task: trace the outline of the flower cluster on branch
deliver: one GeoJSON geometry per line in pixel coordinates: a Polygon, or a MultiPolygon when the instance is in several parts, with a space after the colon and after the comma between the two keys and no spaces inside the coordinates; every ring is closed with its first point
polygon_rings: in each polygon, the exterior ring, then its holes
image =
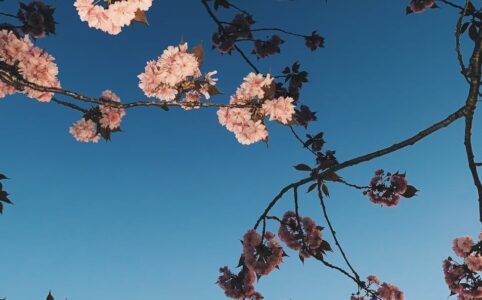
{"type": "Polygon", "coordinates": [[[482,272],[482,232],[478,236],[479,241],[475,244],[470,236],[459,237],[453,240],[452,247],[453,250],[456,255],[463,259],[463,263],[457,263],[453,258],[449,257],[443,261],[443,269],[446,283],[450,290],[452,295],[457,295],[459,300],[482,300],[482,280],[479,273],[482,272]]]}
{"type": "Polygon", "coordinates": [[[78,12],[81,21],[87,22],[90,27],[115,35],[119,34],[124,26],[130,25],[132,21],[136,19],[136,14],[148,10],[152,4],[152,0],[106,0],[106,6],[99,4],[94,4],[100,2],[93,0],[77,0],[73,3],[78,12]]]}
{"type": "MultiPolygon", "coordinates": [[[[7,65],[13,66],[15,71],[19,73],[22,77],[30,82],[43,86],[52,87],[60,87],[60,83],[57,77],[58,73],[58,69],[53,57],[43,50],[33,45],[28,35],[19,38],[13,31],[5,30],[0,30],[0,60],[7,65]]],[[[2,81],[0,83],[0,97],[4,97],[18,92],[25,93],[28,97],[36,99],[43,102],[48,102],[53,98],[53,93],[38,91],[27,87],[19,89],[2,81]]]]}

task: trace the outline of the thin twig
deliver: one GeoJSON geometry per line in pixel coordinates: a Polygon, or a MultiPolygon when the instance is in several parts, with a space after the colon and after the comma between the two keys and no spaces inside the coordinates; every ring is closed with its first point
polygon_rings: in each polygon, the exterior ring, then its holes
{"type": "MultiPolygon", "coordinates": [[[[208,14],[211,18],[217,25],[219,30],[223,33],[225,33],[225,30],[223,25],[221,22],[216,16],[210,7],[206,0],[201,0],[201,1],[205,8],[208,14]]],[[[245,61],[256,73],[261,73],[258,69],[254,64],[247,56],[242,49],[241,49],[236,45],[234,45],[234,49],[238,52],[245,61]]]]}
{"type": "Polygon", "coordinates": [[[348,266],[356,278],[357,280],[361,280],[359,275],[353,267],[347,257],[337,237],[336,232],[333,226],[329,217],[323,197],[323,196],[320,183],[317,186],[319,200],[323,211],[324,217],[329,227],[332,236],[335,242],[338,249],[339,249],[342,256],[345,262],[348,266]]]}

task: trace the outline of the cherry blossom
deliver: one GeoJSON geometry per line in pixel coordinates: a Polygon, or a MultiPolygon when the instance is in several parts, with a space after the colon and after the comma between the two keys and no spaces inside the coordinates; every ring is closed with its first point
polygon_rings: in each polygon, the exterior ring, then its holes
{"type": "Polygon", "coordinates": [[[84,118],[82,118],[71,126],[69,130],[69,131],[74,137],[77,141],[82,142],[92,142],[96,143],[98,142],[100,138],[100,134],[97,133],[96,124],[91,120],[87,120],[84,118]]]}
{"type": "MultiPolygon", "coordinates": [[[[209,99],[218,80],[213,77],[218,71],[212,71],[207,73],[202,77],[199,60],[197,56],[193,53],[188,52],[188,46],[186,42],[177,46],[169,46],[156,61],[152,60],[147,62],[144,72],[138,75],[140,81],[139,86],[147,97],[155,97],[162,101],[172,101],[180,99],[185,93],[184,101],[191,102],[200,102],[200,98],[196,98],[202,94],[206,99],[209,99]]],[[[186,104],[183,108],[192,107],[186,104]]]]}
{"type": "Polygon", "coordinates": [[[385,174],[384,170],[381,169],[376,171],[374,176],[371,180],[369,186],[369,190],[363,193],[368,195],[369,200],[374,203],[389,207],[393,207],[399,204],[400,199],[400,195],[404,194],[407,189],[408,184],[404,174],[397,173],[393,174],[389,173],[385,174]]]}
{"type": "MultiPolygon", "coordinates": [[[[6,64],[13,65],[18,62],[18,70],[25,80],[41,86],[52,87],[61,87],[57,77],[58,73],[58,69],[53,57],[43,50],[34,46],[27,35],[22,38],[17,37],[13,32],[5,30],[0,30],[0,60],[6,64]]],[[[48,102],[53,98],[53,93],[36,91],[30,88],[26,88],[20,92],[27,94],[26,95],[31,98],[34,98],[42,102],[48,102]]],[[[0,83],[0,98],[10,94],[13,94],[18,91],[13,87],[3,82],[0,83]]]]}
{"type": "Polygon", "coordinates": [[[292,121],[295,111],[294,99],[290,97],[281,97],[271,100],[266,100],[262,106],[266,113],[266,115],[270,116],[269,121],[276,120],[283,124],[287,124],[292,121]]]}
{"type": "MultiPolygon", "coordinates": [[[[111,129],[112,130],[119,128],[123,117],[126,115],[125,110],[122,108],[111,107],[111,106],[100,105],[99,108],[102,115],[99,122],[102,127],[111,129]]],[[[102,93],[101,99],[106,100],[117,102],[120,102],[120,98],[115,94],[109,90],[107,90],[102,93]]]]}
{"type": "Polygon", "coordinates": [[[129,25],[134,18],[137,11],[147,11],[152,4],[152,0],[124,0],[111,3],[106,7],[98,4],[94,4],[94,0],[77,0],[73,3],[78,12],[81,21],[87,22],[90,27],[98,29],[113,35],[118,35],[121,31],[122,27],[129,25]]]}
{"type": "Polygon", "coordinates": [[[443,261],[443,269],[446,283],[452,294],[458,294],[458,300],[482,300],[482,281],[478,272],[482,272],[482,257],[481,253],[482,249],[482,241],[480,241],[481,236],[479,234],[479,240],[475,245],[471,237],[467,236],[461,237],[454,239],[452,248],[456,254],[464,259],[463,263],[459,264],[450,257],[443,261]]]}
{"type": "Polygon", "coordinates": [[[300,257],[307,258],[313,254],[317,254],[322,243],[322,235],[321,230],[312,219],[308,217],[301,218],[299,223],[295,212],[289,211],[284,214],[278,233],[279,238],[290,248],[296,251],[299,251],[300,257]]]}
{"type": "Polygon", "coordinates": [[[233,274],[228,267],[224,266],[219,270],[221,274],[218,278],[217,284],[224,290],[226,296],[233,299],[242,300],[248,299],[251,300],[259,300],[264,299],[262,295],[255,291],[254,286],[255,276],[254,272],[250,271],[248,268],[244,267],[242,269],[238,274],[233,274]]]}
{"type": "Polygon", "coordinates": [[[263,243],[260,235],[254,230],[250,230],[244,235],[243,242],[243,250],[244,262],[249,269],[259,275],[267,275],[282,262],[284,252],[278,242],[274,239],[275,235],[269,231],[265,233],[266,243],[263,243]]]}
{"type": "Polygon", "coordinates": [[[102,104],[97,107],[93,107],[85,113],[81,120],[73,124],[70,128],[70,132],[78,142],[98,142],[101,136],[108,140],[110,139],[110,133],[113,131],[118,131],[123,118],[126,114],[124,108],[109,105],[105,102],[120,102],[120,98],[116,94],[109,90],[105,90],[99,99],[106,104],[102,104]]]}
{"type": "Polygon", "coordinates": [[[464,236],[466,237],[462,237],[454,239],[452,248],[453,250],[458,256],[463,258],[467,256],[471,251],[471,249],[474,244],[472,238],[468,236],[464,236]]]}

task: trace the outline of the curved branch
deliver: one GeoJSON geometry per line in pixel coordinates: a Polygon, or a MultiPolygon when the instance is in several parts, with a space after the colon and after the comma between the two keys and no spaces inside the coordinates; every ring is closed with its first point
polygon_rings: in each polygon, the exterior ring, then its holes
{"type": "Polygon", "coordinates": [[[272,207],[281,199],[284,194],[292,188],[298,187],[310,182],[318,180],[322,180],[332,173],[357,164],[371,160],[375,158],[383,156],[401,149],[414,144],[435,132],[449,125],[465,115],[465,105],[442,120],[434,124],[414,135],[413,136],[391,146],[348,160],[342,163],[329,168],[323,172],[315,176],[305,178],[285,186],[268,205],[264,212],[258,219],[254,227],[256,229],[263,218],[267,216],[272,207]]]}

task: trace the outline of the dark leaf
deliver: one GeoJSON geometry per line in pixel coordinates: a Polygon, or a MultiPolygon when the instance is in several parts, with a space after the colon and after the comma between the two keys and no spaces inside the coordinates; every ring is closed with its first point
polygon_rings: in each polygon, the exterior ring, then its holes
{"type": "Polygon", "coordinates": [[[329,197],[330,195],[329,196],[329,191],[326,185],[324,183],[322,186],[322,190],[325,195],[325,196],[329,197]]]}
{"type": "Polygon", "coordinates": [[[54,298],[51,293],[51,291],[49,291],[49,293],[46,299],[47,300],[54,300],[54,298]]]}
{"type": "Polygon", "coordinates": [[[218,90],[216,86],[211,85],[208,87],[208,91],[209,95],[217,95],[222,94],[222,92],[218,90]]]}
{"type": "Polygon", "coordinates": [[[325,180],[330,181],[335,181],[335,182],[340,180],[342,178],[339,176],[334,172],[333,172],[329,174],[325,177],[325,180]]]}
{"type": "Polygon", "coordinates": [[[326,240],[322,240],[320,247],[320,249],[325,250],[323,251],[328,251],[332,252],[333,251],[331,246],[326,240]]]}
{"type": "Polygon", "coordinates": [[[312,170],[311,167],[307,166],[309,165],[303,164],[299,164],[293,167],[295,168],[295,169],[299,171],[310,171],[312,170]]]}
{"type": "Polygon", "coordinates": [[[216,9],[217,11],[220,6],[226,8],[226,9],[230,7],[229,2],[226,0],[215,0],[214,7],[215,11],[216,9]]]}
{"type": "Polygon", "coordinates": [[[472,23],[469,28],[469,37],[475,42],[477,40],[478,36],[477,26],[473,23],[472,23]]]}
{"type": "Polygon", "coordinates": [[[307,193],[312,192],[310,191],[314,190],[317,185],[317,183],[313,183],[315,184],[310,185],[307,191],[307,193]]]}
{"type": "Polygon", "coordinates": [[[303,256],[299,255],[299,258],[302,263],[304,263],[304,259],[305,260],[303,256]]]}
{"type": "Polygon", "coordinates": [[[200,66],[201,66],[204,60],[204,54],[203,47],[201,44],[192,49],[193,56],[194,55],[197,59],[198,61],[200,66]]]}
{"type": "Polygon", "coordinates": [[[10,204],[11,204],[13,203],[9,200],[8,195],[9,195],[8,193],[4,191],[0,191],[0,202],[4,202],[10,204]]]}
{"type": "Polygon", "coordinates": [[[144,24],[149,25],[149,23],[147,17],[145,15],[144,11],[142,11],[138,9],[135,13],[135,17],[134,17],[133,21],[139,22],[144,24]]]}
{"type": "Polygon", "coordinates": [[[5,174],[0,174],[0,180],[8,179],[9,178],[4,175],[5,174]]]}
{"type": "Polygon", "coordinates": [[[264,95],[264,99],[271,99],[275,98],[276,87],[276,83],[273,81],[269,86],[261,88],[263,89],[265,94],[264,95]]]}
{"type": "Polygon", "coordinates": [[[414,196],[416,196],[416,192],[418,191],[414,186],[408,185],[406,190],[404,194],[401,195],[406,198],[410,198],[414,196]]]}
{"type": "Polygon", "coordinates": [[[410,7],[411,6],[407,6],[406,9],[406,15],[408,15],[414,12],[412,10],[410,7]]]}

